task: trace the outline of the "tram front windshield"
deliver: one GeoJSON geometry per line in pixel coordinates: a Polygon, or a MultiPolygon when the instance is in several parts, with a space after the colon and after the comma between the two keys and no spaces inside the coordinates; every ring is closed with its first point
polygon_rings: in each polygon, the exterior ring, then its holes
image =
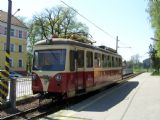
{"type": "Polygon", "coordinates": [[[51,71],[64,71],[65,69],[66,54],[66,50],[64,49],[59,49],[57,50],[36,50],[34,53],[33,66],[33,70],[51,71]]]}

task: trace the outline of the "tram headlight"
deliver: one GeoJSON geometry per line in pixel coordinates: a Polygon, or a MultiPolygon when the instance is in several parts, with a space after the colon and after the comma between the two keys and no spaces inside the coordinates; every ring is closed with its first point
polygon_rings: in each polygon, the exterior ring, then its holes
{"type": "Polygon", "coordinates": [[[57,81],[61,81],[62,79],[62,75],[60,74],[56,74],[55,77],[56,82],[57,81]]]}
{"type": "Polygon", "coordinates": [[[37,76],[36,74],[32,74],[32,80],[36,80],[37,76]]]}

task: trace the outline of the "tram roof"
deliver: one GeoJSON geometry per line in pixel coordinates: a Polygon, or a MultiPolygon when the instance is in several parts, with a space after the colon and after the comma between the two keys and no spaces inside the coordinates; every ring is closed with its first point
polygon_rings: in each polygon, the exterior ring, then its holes
{"type": "Polygon", "coordinates": [[[107,52],[111,54],[117,55],[121,56],[116,52],[117,51],[111,48],[107,47],[106,48],[106,49],[98,47],[99,46],[94,46],[91,44],[89,44],[77,41],[77,40],[68,39],[62,38],[53,38],[48,40],[44,40],[38,41],[35,45],[35,46],[42,45],[74,45],[78,46],[92,49],[97,50],[104,52],[107,52]]]}

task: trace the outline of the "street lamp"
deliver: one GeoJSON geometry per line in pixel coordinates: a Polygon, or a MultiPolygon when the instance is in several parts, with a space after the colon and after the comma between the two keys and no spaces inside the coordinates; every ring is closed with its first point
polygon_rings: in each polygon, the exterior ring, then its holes
{"type": "Polygon", "coordinates": [[[14,14],[11,15],[13,16],[18,12],[20,11],[20,8],[16,10],[14,14]]]}

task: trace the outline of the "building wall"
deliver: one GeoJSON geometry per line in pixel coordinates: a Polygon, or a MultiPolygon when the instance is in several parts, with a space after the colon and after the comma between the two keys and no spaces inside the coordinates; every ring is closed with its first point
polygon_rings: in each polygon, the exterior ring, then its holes
{"type": "MultiPolygon", "coordinates": [[[[12,47],[11,51],[10,52],[10,58],[12,61],[12,67],[11,65],[10,70],[17,71],[25,71],[26,69],[27,54],[26,47],[27,44],[26,43],[27,29],[25,28],[20,27],[11,25],[12,33],[13,33],[15,33],[11,35],[10,46],[11,47],[12,47]],[[22,60],[22,67],[20,66],[19,65],[19,60],[22,60]],[[20,53],[19,49],[19,46],[22,46],[22,50],[20,53]],[[14,28],[14,32],[13,31],[14,28]]],[[[2,22],[0,22],[0,69],[4,69],[5,57],[6,40],[6,30],[7,24],[2,22]]]]}

